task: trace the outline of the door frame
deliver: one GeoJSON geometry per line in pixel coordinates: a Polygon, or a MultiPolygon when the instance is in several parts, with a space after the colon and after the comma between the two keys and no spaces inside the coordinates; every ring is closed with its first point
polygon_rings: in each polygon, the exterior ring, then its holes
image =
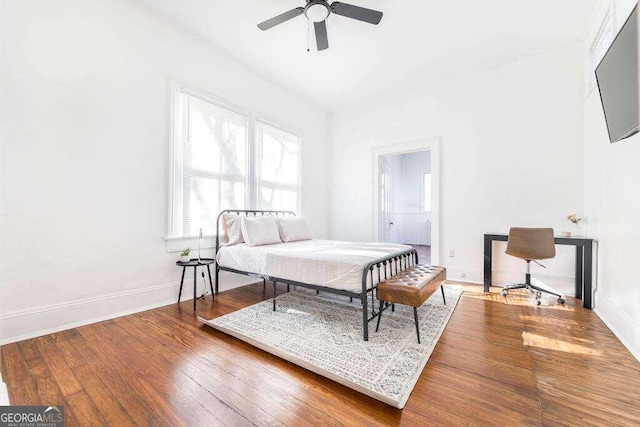
{"type": "Polygon", "coordinates": [[[389,155],[404,154],[429,150],[431,154],[431,191],[432,200],[431,223],[431,265],[439,265],[440,261],[440,193],[439,189],[440,177],[440,137],[433,136],[416,140],[374,147],[372,152],[373,156],[373,213],[374,217],[373,226],[373,242],[380,242],[381,237],[379,232],[381,219],[379,202],[381,185],[380,176],[381,157],[389,155]]]}

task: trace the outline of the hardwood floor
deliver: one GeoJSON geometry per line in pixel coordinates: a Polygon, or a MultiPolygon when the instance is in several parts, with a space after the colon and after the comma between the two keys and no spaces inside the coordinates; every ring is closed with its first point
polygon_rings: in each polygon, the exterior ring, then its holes
{"type": "MultiPolygon", "coordinates": [[[[591,310],[584,310],[579,302],[569,297],[566,306],[534,306],[526,294],[513,293],[506,300],[497,293],[485,294],[477,286],[468,286],[403,411],[397,410],[199,323],[189,301],[16,343],[2,346],[2,375],[8,387],[12,404],[64,404],[68,425],[108,424],[113,425],[345,425],[489,424],[508,425],[640,425],[640,365],[591,310]]],[[[197,315],[208,318],[219,316],[267,298],[261,283],[221,293],[214,302],[210,297],[198,302],[197,315]]]]}
{"type": "Polygon", "coordinates": [[[419,262],[425,264],[431,264],[431,246],[419,245],[410,245],[417,250],[419,262]]]}

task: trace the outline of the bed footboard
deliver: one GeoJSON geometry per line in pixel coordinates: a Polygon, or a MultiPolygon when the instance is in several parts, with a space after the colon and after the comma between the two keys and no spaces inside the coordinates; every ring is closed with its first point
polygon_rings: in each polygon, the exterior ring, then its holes
{"type": "Polygon", "coordinates": [[[368,322],[379,315],[375,311],[374,296],[376,284],[380,282],[396,275],[400,272],[410,267],[418,264],[418,255],[417,250],[412,248],[403,252],[393,255],[381,258],[371,262],[364,267],[362,277],[362,290],[360,296],[363,308],[363,339],[368,342],[368,322]],[[368,316],[368,297],[369,287],[371,292],[372,306],[372,317],[368,316]]]}

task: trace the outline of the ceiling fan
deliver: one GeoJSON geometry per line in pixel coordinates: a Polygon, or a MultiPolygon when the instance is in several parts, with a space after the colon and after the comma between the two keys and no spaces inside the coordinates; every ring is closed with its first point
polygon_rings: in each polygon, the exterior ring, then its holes
{"type": "Polygon", "coordinates": [[[326,20],[332,13],[376,25],[382,20],[383,13],[378,11],[336,1],[330,4],[325,0],[307,0],[306,7],[299,7],[291,10],[258,24],[258,28],[264,31],[283,23],[297,16],[304,14],[309,21],[313,22],[316,38],[316,42],[318,51],[324,50],[329,47],[327,35],[326,20]]]}

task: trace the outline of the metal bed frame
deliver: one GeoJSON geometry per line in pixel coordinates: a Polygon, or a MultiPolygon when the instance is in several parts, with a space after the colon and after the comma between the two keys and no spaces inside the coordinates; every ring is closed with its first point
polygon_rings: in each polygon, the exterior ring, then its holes
{"type": "Polygon", "coordinates": [[[362,277],[362,292],[355,292],[295,281],[284,278],[274,277],[257,273],[238,270],[220,266],[217,262],[217,255],[220,249],[220,218],[226,213],[248,216],[269,215],[288,217],[296,216],[294,212],[290,211],[266,210],[248,210],[228,209],[220,212],[216,220],[215,283],[215,293],[218,294],[219,272],[224,271],[245,275],[262,279],[265,286],[267,281],[271,281],[273,285],[273,310],[276,311],[276,286],[278,282],[290,285],[313,289],[318,293],[321,291],[350,297],[351,301],[355,298],[360,300],[362,304],[363,332],[364,341],[368,341],[368,323],[380,314],[375,311],[374,294],[377,282],[374,284],[374,270],[377,270],[377,276],[378,282],[394,276],[405,269],[418,264],[418,255],[415,249],[411,249],[371,261],[363,268],[362,277]],[[371,318],[368,314],[368,296],[371,292],[371,318]]]}

